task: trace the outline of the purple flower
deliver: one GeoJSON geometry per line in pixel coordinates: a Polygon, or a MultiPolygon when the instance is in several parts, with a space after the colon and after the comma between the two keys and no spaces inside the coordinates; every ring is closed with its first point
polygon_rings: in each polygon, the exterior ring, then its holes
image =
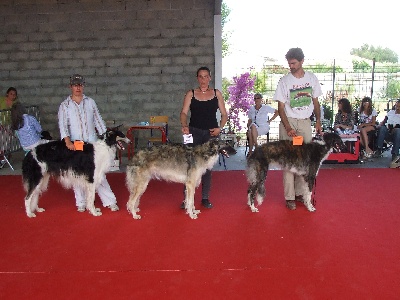
{"type": "Polygon", "coordinates": [[[237,77],[233,77],[233,84],[227,88],[230,95],[227,103],[230,107],[228,116],[230,131],[238,132],[244,127],[240,123],[240,113],[247,113],[250,107],[253,103],[253,95],[252,91],[254,86],[255,76],[251,77],[250,73],[247,72],[237,77]]]}

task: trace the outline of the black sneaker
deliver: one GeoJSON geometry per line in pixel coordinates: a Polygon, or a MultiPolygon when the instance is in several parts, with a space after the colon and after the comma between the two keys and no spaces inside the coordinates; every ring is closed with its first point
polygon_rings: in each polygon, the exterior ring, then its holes
{"type": "Polygon", "coordinates": [[[375,158],[379,158],[383,156],[382,149],[379,149],[379,148],[374,152],[373,157],[375,158]]]}
{"type": "Polygon", "coordinates": [[[208,208],[212,208],[213,206],[209,201],[208,199],[202,199],[202,203],[201,201],[203,207],[208,208]]]}
{"type": "Polygon", "coordinates": [[[296,210],[296,205],[295,200],[286,200],[286,207],[290,210],[296,210]]]}

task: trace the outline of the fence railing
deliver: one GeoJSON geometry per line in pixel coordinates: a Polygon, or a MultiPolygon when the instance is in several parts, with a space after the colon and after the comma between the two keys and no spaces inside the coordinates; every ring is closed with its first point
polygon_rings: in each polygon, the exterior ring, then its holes
{"type": "MultiPolygon", "coordinates": [[[[11,127],[11,109],[5,110],[0,110],[0,160],[1,158],[0,166],[2,167],[6,162],[13,171],[14,169],[9,160],[9,155],[14,152],[22,150],[22,148],[19,141],[11,127]]],[[[40,112],[38,106],[26,106],[27,113],[33,116],[40,122],[40,112]]]]}

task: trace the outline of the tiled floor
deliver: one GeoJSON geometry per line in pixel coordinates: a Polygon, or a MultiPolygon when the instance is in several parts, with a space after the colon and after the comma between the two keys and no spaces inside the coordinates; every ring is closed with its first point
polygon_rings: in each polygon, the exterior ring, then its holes
{"type": "MultiPolygon", "coordinates": [[[[367,161],[363,161],[357,164],[323,164],[321,168],[327,169],[334,168],[388,168],[390,164],[391,160],[391,154],[387,150],[381,158],[375,158],[367,161]]],[[[236,148],[237,152],[236,154],[232,155],[228,158],[225,158],[225,162],[226,170],[244,170],[246,165],[245,149],[244,145],[236,148]]],[[[0,170],[0,175],[21,175],[21,169],[22,161],[24,156],[24,152],[20,151],[12,154],[10,161],[14,169],[14,172],[7,164],[0,170]]],[[[214,166],[213,170],[218,171],[224,171],[225,169],[222,157],[220,157],[220,161],[214,166]]],[[[122,161],[121,167],[119,172],[124,172],[127,164],[127,158],[124,154],[122,161]]]]}

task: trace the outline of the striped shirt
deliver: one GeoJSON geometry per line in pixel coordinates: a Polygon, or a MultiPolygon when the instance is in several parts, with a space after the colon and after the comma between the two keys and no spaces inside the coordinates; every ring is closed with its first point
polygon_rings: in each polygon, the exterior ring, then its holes
{"type": "Polygon", "coordinates": [[[68,136],[70,137],[71,141],[80,140],[86,142],[95,142],[97,139],[97,135],[105,133],[106,129],[106,125],[101,116],[95,102],[92,98],[83,95],[83,99],[79,104],[72,100],[71,96],[68,96],[61,104],[59,108],[58,114],[60,134],[60,138],[62,139],[68,136]]]}

